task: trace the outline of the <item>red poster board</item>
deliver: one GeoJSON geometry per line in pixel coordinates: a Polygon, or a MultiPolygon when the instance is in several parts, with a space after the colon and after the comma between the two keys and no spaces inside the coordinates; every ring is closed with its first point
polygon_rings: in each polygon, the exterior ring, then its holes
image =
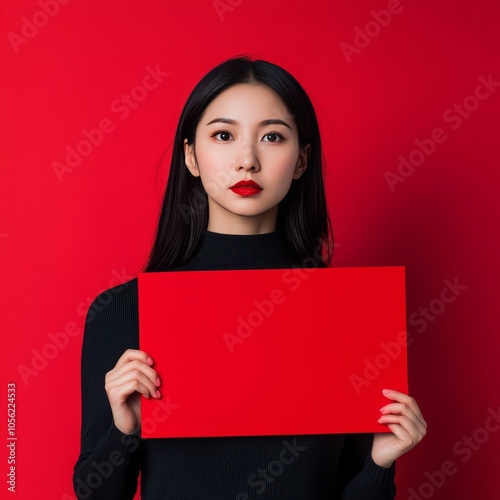
{"type": "Polygon", "coordinates": [[[408,393],[406,337],[405,270],[403,266],[363,268],[334,268],[138,273],[140,337],[140,348],[152,356],[162,381],[160,400],[142,398],[142,438],[310,434],[331,433],[388,432],[388,427],[378,423],[379,408],[390,401],[382,395],[382,389],[389,388],[408,393]]]}

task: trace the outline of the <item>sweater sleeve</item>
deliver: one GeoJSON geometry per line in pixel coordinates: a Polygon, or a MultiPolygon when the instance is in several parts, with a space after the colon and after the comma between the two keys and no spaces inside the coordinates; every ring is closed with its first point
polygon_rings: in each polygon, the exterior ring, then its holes
{"type": "Polygon", "coordinates": [[[343,500],[391,500],[395,499],[396,489],[394,481],[395,473],[395,461],[390,468],[385,468],[377,465],[373,460],[371,456],[371,451],[374,434],[349,434],[346,439],[341,455],[339,467],[339,476],[344,478],[340,498],[343,500]]]}
{"type": "Polygon", "coordinates": [[[113,368],[126,347],[119,331],[120,323],[116,318],[119,311],[116,298],[110,303],[104,302],[102,294],[93,301],[87,313],[84,331],[81,362],[81,394],[82,400],[81,451],[74,468],[73,485],[78,500],[88,499],[123,500],[133,499],[137,488],[139,469],[139,457],[140,441],[138,428],[133,434],[124,434],[115,426],[110,405],[104,387],[106,373],[113,368]]]}

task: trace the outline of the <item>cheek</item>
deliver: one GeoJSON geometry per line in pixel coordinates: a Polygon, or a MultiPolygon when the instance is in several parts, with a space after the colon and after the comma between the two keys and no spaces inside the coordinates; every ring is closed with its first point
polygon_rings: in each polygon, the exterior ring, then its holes
{"type": "Polygon", "coordinates": [[[297,159],[294,155],[280,155],[268,163],[266,169],[268,173],[264,173],[264,177],[266,177],[270,186],[273,185],[276,193],[282,199],[287,193],[293,180],[293,176],[297,159]]]}
{"type": "Polygon", "coordinates": [[[234,159],[234,153],[232,154],[231,148],[225,147],[220,147],[220,145],[215,145],[209,141],[199,143],[197,150],[197,159],[199,168],[202,173],[204,172],[206,176],[211,175],[224,170],[231,166],[234,159]]]}
{"type": "Polygon", "coordinates": [[[209,197],[215,198],[225,191],[231,180],[228,169],[223,167],[228,161],[224,151],[219,148],[210,147],[210,144],[200,144],[199,149],[199,154],[197,151],[197,160],[202,184],[209,197]]]}
{"type": "Polygon", "coordinates": [[[277,151],[267,157],[266,164],[272,166],[272,172],[278,176],[282,178],[292,178],[298,158],[298,151],[291,150],[289,151],[277,151]]]}

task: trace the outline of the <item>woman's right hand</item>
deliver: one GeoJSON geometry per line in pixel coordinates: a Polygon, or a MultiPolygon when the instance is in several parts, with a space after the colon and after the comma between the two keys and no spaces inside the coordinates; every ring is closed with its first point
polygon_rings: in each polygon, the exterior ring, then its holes
{"type": "Polygon", "coordinates": [[[140,398],[141,394],[148,399],[152,397],[158,399],[161,395],[158,389],[161,383],[157,373],[151,366],[154,362],[147,353],[134,349],[128,349],[121,356],[113,369],[108,372],[105,377],[105,388],[112,411],[115,425],[122,433],[131,434],[140,424],[140,398]]]}

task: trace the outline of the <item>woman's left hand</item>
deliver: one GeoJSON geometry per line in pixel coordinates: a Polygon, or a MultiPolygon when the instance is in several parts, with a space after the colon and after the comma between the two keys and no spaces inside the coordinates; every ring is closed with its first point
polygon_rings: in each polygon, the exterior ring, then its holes
{"type": "Polygon", "coordinates": [[[381,410],[381,417],[378,421],[383,424],[387,424],[392,433],[375,433],[371,453],[373,461],[378,465],[384,467],[390,467],[396,459],[411,449],[421,441],[426,434],[427,425],[415,400],[411,397],[403,393],[393,390],[384,390],[383,394],[394,402],[386,405],[381,410]]]}

